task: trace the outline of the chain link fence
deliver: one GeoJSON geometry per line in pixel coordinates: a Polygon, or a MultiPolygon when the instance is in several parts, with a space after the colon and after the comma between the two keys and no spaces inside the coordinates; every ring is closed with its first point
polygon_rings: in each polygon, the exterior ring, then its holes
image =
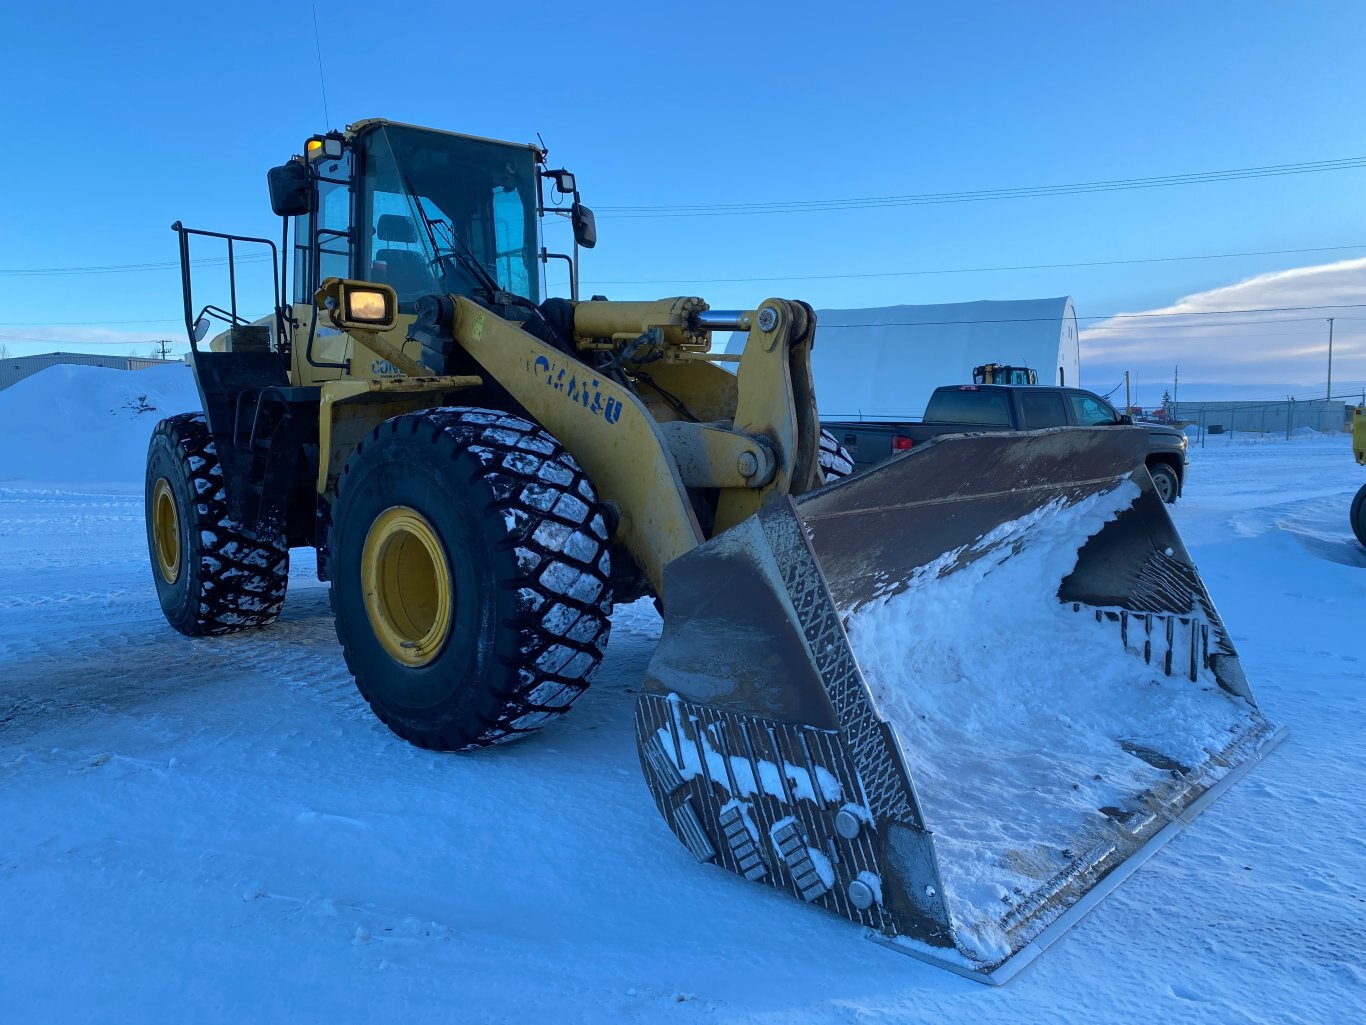
{"type": "Polygon", "coordinates": [[[1337,400],[1289,400],[1254,402],[1171,402],[1165,415],[1173,426],[1186,425],[1193,435],[1192,440],[1202,444],[1210,436],[1292,439],[1298,435],[1342,433],[1351,429],[1351,411],[1355,404],[1337,400]]]}

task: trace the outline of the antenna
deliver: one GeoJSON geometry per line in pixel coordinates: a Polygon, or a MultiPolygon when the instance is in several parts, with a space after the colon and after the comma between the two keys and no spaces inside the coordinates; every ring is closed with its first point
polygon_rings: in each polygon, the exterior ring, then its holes
{"type": "Polygon", "coordinates": [[[320,84],[324,109],[324,123],[326,128],[331,128],[331,123],[327,103],[322,57],[316,10],[316,3],[312,7],[313,23],[315,34],[315,43],[319,68],[320,84]]]}

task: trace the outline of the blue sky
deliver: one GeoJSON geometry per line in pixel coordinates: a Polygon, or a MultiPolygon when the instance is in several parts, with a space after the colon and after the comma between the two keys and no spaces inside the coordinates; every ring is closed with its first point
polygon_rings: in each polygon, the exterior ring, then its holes
{"type": "MultiPolygon", "coordinates": [[[[522,142],[543,135],[555,161],[576,170],[586,203],[599,209],[599,247],[584,257],[585,289],[623,298],[696,292],[718,306],[751,304],[770,294],[799,296],[822,308],[1073,294],[1080,315],[1214,306],[1200,294],[1255,279],[1232,294],[1248,304],[1286,291],[1280,271],[1366,258],[1366,169],[1043,198],[749,216],[621,218],[609,208],[901,195],[1094,181],[1365,156],[1366,74],[1350,46],[1366,36],[1366,5],[1358,3],[748,4],[733,3],[495,5],[337,2],[317,5],[331,126],[374,115],[522,142]],[[1164,263],[854,278],[836,276],[1354,246],[1359,249],[1164,263]]],[[[324,125],[311,3],[242,1],[214,10],[187,4],[12,4],[7,7],[10,42],[0,76],[7,103],[8,202],[0,213],[0,341],[13,353],[80,348],[125,352],[163,335],[182,342],[178,271],[16,275],[13,270],[171,262],[177,257],[170,222],[275,236],[263,175],[324,125]]],[[[1270,397],[1322,380],[1319,311],[1222,331],[1114,324],[1096,332],[1084,352],[1083,379],[1098,385],[1126,366],[1151,378],[1182,362],[1182,381],[1242,381],[1270,397]]],[[[1335,380],[1366,380],[1366,310],[1339,309],[1335,380]]],[[[1366,302],[1366,264],[1294,276],[1296,304],[1313,304],[1321,280],[1339,302],[1366,302]]]]}

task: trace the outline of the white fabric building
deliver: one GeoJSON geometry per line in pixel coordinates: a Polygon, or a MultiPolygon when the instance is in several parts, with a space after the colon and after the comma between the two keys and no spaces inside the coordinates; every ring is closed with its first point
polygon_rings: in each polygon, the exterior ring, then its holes
{"type": "MultiPolygon", "coordinates": [[[[1042,299],[817,311],[818,324],[812,360],[819,412],[823,418],[905,419],[921,416],[932,390],[942,384],[972,383],[972,368],[989,362],[1035,369],[1040,384],[1079,385],[1079,341],[1075,310],[1071,297],[1042,299]]],[[[732,334],[726,351],[741,352],[745,335],[732,334]]]]}

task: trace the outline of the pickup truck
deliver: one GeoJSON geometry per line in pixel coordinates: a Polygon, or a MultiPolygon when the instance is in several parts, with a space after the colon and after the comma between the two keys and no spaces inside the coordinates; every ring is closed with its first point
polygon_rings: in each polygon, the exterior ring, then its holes
{"type": "MultiPolygon", "coordinates": [[[[1081,389],[1055,386],[974,384],[942,386],[934,391],[921,422],[824,420],[821,425],[849,452],[857,470],[873,466],[934,437],[951,434],[1033,430],[1064,426],[1099,427],[1134,423],[1130,416],[1119,413],[1101,397],[1081,389]]],[[[1159,494],[1168,503],[1175,502],[1185,485],[1187,437],[1182,432],[1167,426],[1148,425],[1150,441],[1146,464],[1159,494]]]]}

